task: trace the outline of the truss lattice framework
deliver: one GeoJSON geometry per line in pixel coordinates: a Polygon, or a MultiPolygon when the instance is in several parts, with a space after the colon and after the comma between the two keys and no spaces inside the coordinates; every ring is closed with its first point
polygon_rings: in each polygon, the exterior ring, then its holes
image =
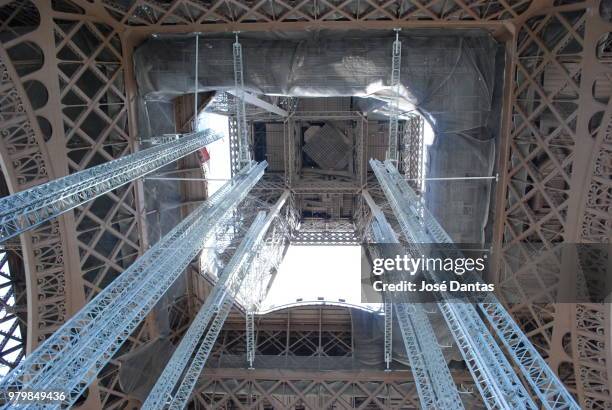
{"type": "Polygon", "coordinates": [[[460,20],[481,21],[511,19],[519,15],[529,7],[531,0],[506,1],[468,0],[436,1],[412,0],[400,3],[389,1],[383,2],[348,0],[350,1],[329,0],[317,2],[305,1],[296,2],[283,0],[249,3],[237,0],[218,0],[209,2],[205,5],[199,2],[189,0],[175,1],[165,3],[143,0],[123,2],[106,0],[103,3],[106,10],[121,23],[132,26],[166,25],[260,23],[331,22],[349,22],[418,20],[451,21],[460,20]]]}
{"type": "Polygon", "coordinates": [[[0,299],[0,323],[4,326],[2,331],[4,338],[0,342],[0,375],[4,375],[13,368],[21,361],[25,354],[24,345],[24,336],[23,331],[25,327],[23,319],[26,299],[25,294],[25,279],[21,262],[21,256],[19,251],[12,249],[0,248],[0,291],[2,295],[0,299]]]}
{"type": "Polygon", "coordinates": [[[276,408],[295,408],[312,410],[325,408],[346,409],[364,408],[371,409],[386,409],[390,408],[419,409],[417,393],[409,372],[393,372],[394,376],[385,377],[384,372],[363,374],[355,372],[336,373],[323,377],[320,372],[293,372],[256,370],[252,371],[207,369],[205,379],[194,396],[193,407],[197,409],[219,409],[242,408],[247,409],[276,408]]]}
{"type": "MultiPolygon", "coordinates": [[[[527,19],[517,33],[514,83],[512,87],[512,116],[508,119],[509,135],[502,170],[502,198],[498,201],[499,223],[496,236],[499,259],[498,281],[504,286],[521,286],[521,275],[536,272],[539,251],[553,249],[561,242],[609,242],[612,230],[610,207],[612,200],[612,169],[610,159],[612,153],[611,108],[609,87],[612,74],[609,55],[609,35],[612,25],[598,14],[597,7],[578,6],[568,9],[561,8],[527,19]]],[[[511,312],[555,370],[579,399],[583,408],[607,408],[612,405],[610,371],[610,305],[545,305],[532,303],[511,307],[511,312]]],[[[537,298],[551,300],[557,288],[543,285],[537,298]]],[[[561,270],[561,260],[553,261],[554,268],[561,270]]]]}
{"type": "MultiPolygon", "coordinates": [[[[353,355],[352,335],[349,330],[327,329],[299,329],[299,323],[282,329],[278,328],[272,328],[265,326],[265,317],[261,328],[258,324],[259,320],[255,318],[256,329],[255,342],[256,364],[257,357],[268,356],[279,356],[286,359],[282,365],[293,362],[290,358],[304,358],[349,357],[353,355]]],[[[240,356],[243,363],[247,345],[246,332],[242,330],[225,329],[217,340],[212,356],[211,363],[215,363],[217,359],[223,361],[225,357],[240,356]]]]}

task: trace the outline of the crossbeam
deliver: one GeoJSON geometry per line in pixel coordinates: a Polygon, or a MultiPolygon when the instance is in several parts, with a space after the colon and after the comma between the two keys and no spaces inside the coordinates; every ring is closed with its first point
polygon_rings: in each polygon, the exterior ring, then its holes
{"type": "Polygon", "coordinates": [[[276,105],[267,102],[248,92],[244,91],[240,93],[235,90],[228,90],[227,92],[235,97],[242,98],[245,102],[255,106],[263,109],[271,113],[276,114],[282,117],[288,117],[289,113],[276,105]]]}
{"type": "Polygon", "coordinates": [[[223,137],[209,129],[183,136],[173,141],[167,142],[67,176],[0,199],[0,242],[25,232],[82,204],[173,162],[223,137]]]}

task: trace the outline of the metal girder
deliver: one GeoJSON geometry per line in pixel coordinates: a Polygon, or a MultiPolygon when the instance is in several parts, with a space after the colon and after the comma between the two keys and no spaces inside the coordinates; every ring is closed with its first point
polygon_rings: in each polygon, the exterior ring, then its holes
{"type": "MultiPolygon", "coordinates": [[[[504,356],[484,325],[472,305],[461,303],[440,303],[439,305],[461,349],[482,393],[486,403],[505,401],[503,389],[510,389],[520,394],[517,399],[524,404],[533,404],[520,384],[504,356]]],[[[579,409],[578,405],[563,385],[493,294],[489,294],[485,303],[478,303],[479,308],[491,325],[545,408],[552,409],[579,409]]],[[[372,159],[371,164],[408,240],[415,243],[444,243],[451,244],[452,240],[422,203],[390,162],[383,164],[372,159]]],[[[506,404],[510,408],[516,405],[511,402],[506,404]]],[[[431,276],[436,280],[436,273],[430,272],[431,276]]],[[[478,279],[473,275],[472,280],[478,279]]]]}
{"type": "Polygon", "coordinates": [[[288,197],[288,191],[278,200],[266,219],[261,212],[252,224],[245,237],[220,276],[219,280],[215,285],[187,331],[143,405],[144,409],[154,409],[163,408],[174,389],[195,351],[214,314],[220,317],[216,310],[230,299],[230,307],[244,280],[252,268],[251,263],[261,250],[263,237],[288,197]]]}
{"type": "Polygon", "coordinates": [[[396,37],[392,47],[392,62],[391,87],[394,94],[389,105],[390,110],[389,115],[389,130],[388,147],[386,157],[386,159],[397,162],[399,158],[398,147],[398,125],[399,109],[400,89],[401,85],[400,81],[401,67],[401,42],[399,39],[399,29],[395,29],[396,33],[396,37]]]}
{"type": "MultiPolygon", "coordinates": [[[[562,383],[509,314],[493,293],[489,293],[483,302],[476,304],[489,322],[519,368],[546,408],[554,409],[565,408],[579,409],[578,405],[562,383]]],[[[451,238],[440,225],[435,218],[422,204],[410,187],[404,182],[400,183],[405,185],[402,190],[420,208],[421,220],[427,231],[431,236],[431,243],[452,243],[451,238]]],[[[472,271],[467,273],[467,278],[475,281],[479,280],[472,271]]],[[[385,164],[390,173],[397,173],[390,164],[385,164]]],[[[394,180],[399,181],[398,176],[396,175],[394,180]]]]}
{"type": "Polygon", "coordinates": [[[168,409],[181,410],[185,407],[208,358],[216,340],[230,311],[235,299],[231,296],[223,299],[214,319],[208,331],[196,353],[182,380],[176,393],[172,400],[169,404],[168,409]]]}
{"type": "MultiPolygon", "coordinates": [[[[170,404],[169,409],[179,410],[185,407],[192,393],[219,334],[234,302],[234,297],[238,292],[243,281],[252,268],[252,264],[256,259],[257,255],[262,248],[262,241],[265,233],[288,196],[286,191],[265,220],[265,213],[261,212],[235,254],[242,260],[242,272],[231,285],[229,289],[225,289],[222,298],[222,303],[213,322],[185,374],[170,404]]],[[[235,259],[234,256],[228,267],[230,267],[235,259]]]]}
{"type": "Polygon", "coordinates": [[[424,409],[431,409],[436,407],[436,397],[433,388],[433,383],[429,376],[427,369],[427,364],[416,337],[414,328],[410,322],[406,311],[407,307],[405,304],[395,304],[396,315],[401,331],[405,349],[410,363],[410,367],[414,377],[419,397],[420,406],[424,409]]]}
{"type": "Polygon", "coordinates": [[[207,242],[210,234],[219,220],[244,198],[255,183],[260,179],[267,164],[265,161],[237,176],[218,191],[148,251],[47,340],[0,383],[1,397],[8,407],[7,391],[24,390],[58,390],[67,392],[67,397],[62,404],[69,405],[75,401],[146,315],[193,258],[207,242]]]}
{"type": "Polygon", "coordinates": [[[241,167],[242,167],[250,163],[251,156],[249,147],[247,123],[246,118],[245,95],[244,87],[243,68],[242,48],[239,42],[237,32],[236,34],[236,39],[233,45],[233,62],[234,74],[235,96],[236,94],[235,102],[236,122],[238,138],[239,162],[241,167]]]}
{"type": "Polygon", "coordinates": [[[419,115],[411,115],[404,123],[403,135],[402,166],[404,175],[409,182],[409,185],[414,189],[417,194],[422,191],[423,181],[422,182],[423,172],[423,159],[424,127],[425,123],[423,117],[419,115]]]}
{"type": "Polygon", "coordinates": [[[245,102],[263,109],[271,113],[277,114],[282,117],[290,116],[288,112],[277,106],[261,99],[256,96],[245,91],[241,93],[234,90],[228,90],[227,92],[235,96],[235,97],[242,98],[245,102]]]}
{"type": "Polygon", "coordinates": [[[23,191],[0,200],[0,241],[6,240],[35,227],[73,208],[164,166],[197,150],[221,138],[222,136],[208,129],[185,136],[176,141],[149,148],[138,152],[23,191]]]}
{"type": "MultiPolygon", "coordinates": [[[[384,215],[367,190],[364,190],[362,194],[371,211],[374,218],[372,225],[373,235],[377,243],[397,243],[397,238],[395,233],[385,219],[384,215]]],[[[383,295],[384,301],[384,360],[386,364],[386,368],[389,369],[392,358],[392,333],[393,311],[393,305],[386,293],[383,295]]],[[[402,334],[404,337],[407,351],[406,337],[411,337],[405,334],[407,330],[402,329],[402,334]]]]}
{"type": "MultiPolygon", "coordinates": [[[[421,407],[425,409],[436,409],[440,408],[457,409],[463,409],[463,405],[458,393],[451,374],[432,327],[421,304],[417,303],[412,304],[391,302],[388,295],[384,295],[385,299],[385,316],[387,312],[387,307],[395,306],[395,311],[417,387],[421,407]]],[[[399,243],[393,230],[380,209],[366,190],[363,195],[373,214],[372,229],[376,243],[399,243]]],[[[385,353],[387,348],[387,324],[385,320],[385,353]]]]}

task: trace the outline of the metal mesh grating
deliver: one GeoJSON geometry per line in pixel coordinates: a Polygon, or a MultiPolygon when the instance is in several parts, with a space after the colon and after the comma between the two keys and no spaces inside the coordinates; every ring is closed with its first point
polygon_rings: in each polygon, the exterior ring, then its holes
{"type": "Polygon", "coordinates": [[[340,170],[347,166],[348,162],[348,155],[350,152],[350,147],[341,134],[333,126],[326,124],[312,137],[308,143],[304,145],[303,150],[307,155],[323,169],[331,169],[340,170]]]}

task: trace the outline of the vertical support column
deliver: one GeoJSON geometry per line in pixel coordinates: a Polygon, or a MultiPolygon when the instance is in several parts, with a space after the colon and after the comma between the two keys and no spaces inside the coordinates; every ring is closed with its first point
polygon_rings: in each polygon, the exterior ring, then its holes
{"type": "Polygon", "coordinates": [[[255,329],[254,320],[254,311],[250,307],[246,313],[246,341],[247,345],[246,350],[246,356],[249,369],[254,369],[253,365],[254,361],[255,353],[255,340],[254,327],[255,329]]]}
{"type": "Polygon", "coordinates": [[[285,182],[286,186],[290,188],[293,184],[296,170],[295,124],[295,120],[292,113],[284,122],[284,136],[283,140],[284,148],[284,152],[285,182]]]}
{"type": "Polygon", "coordinates": [[[195,57],[194,80],[194,110],[193,125],[192,130],[197,132],[198,118],[198,101],[199,79],[199,33],[195,33],[195,57]]]}
{"type": "Polygon", "coordinates": [[[397,163],[398,159],[398,124],[399,110],[400,88],[401,58],[401,42],[399,39],[399,34],[400,28],[394,29],[397,37],[393,43],[392,52],[392,62],[391,85],[393,92],[395,93],[393,101],[389,104],[390,109],[389,120],[389,135],[388,148],[386,158],[387,159],[397,163]]]}
{"type": "Polygon", "coordinates": [[[246,117],[246,109],[244,99],[244,86],[243,69],[242,48],[238,38],[238,32],[235,32],[235,42],[233,45],[233,64],[234,72],[235,94],[236,117],[237,125],[237,130],[239,145],[239,159],[241,168],[249,164],[251,160],[248,137],[248,131],[246,117]]]}
{"type": "Polygon", "coordinates": [[[385,298],[384,305],[384,328],[385,332],[384,339],[384,358],[386,366],[386,370],[390,370],[390,366],[392,359],[392,332],[393,310],[393,306],[387,295],[385,293],[384,298],[385,298]]]}

